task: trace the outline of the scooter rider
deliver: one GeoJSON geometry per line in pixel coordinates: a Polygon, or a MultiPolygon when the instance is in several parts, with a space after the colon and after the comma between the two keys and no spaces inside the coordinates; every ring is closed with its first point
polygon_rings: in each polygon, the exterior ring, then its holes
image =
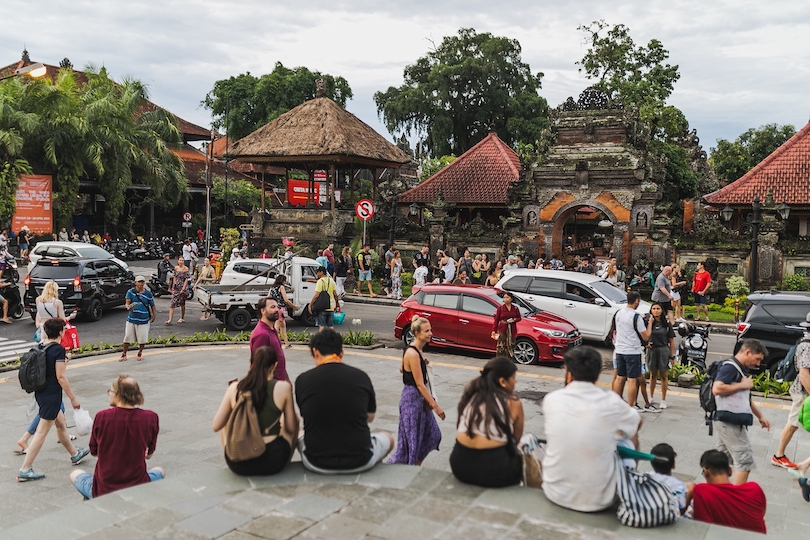
{"type": "Polygon", "coordinates": [[[164,253],[163,259],[159,262],[157,268],[158,274],[158,278],[162,283],[167,283],[167,277],[168,273],[173,271],[174,267],[170,261],[170,253],[164,253]]]}
{"type": "MultiPolygon", "coordinates": [[[[11,321],[8,317],[9,301],[5,297],[0,294],[0,303],[2,306],[2,312],[3,316],[0,320],[1,321],[6,324],[11,324],[11,321]]],[[[12,283],[8,281],[4,280],[0,280],[0,289],[11,286],[17,286],[12,283]]]]}

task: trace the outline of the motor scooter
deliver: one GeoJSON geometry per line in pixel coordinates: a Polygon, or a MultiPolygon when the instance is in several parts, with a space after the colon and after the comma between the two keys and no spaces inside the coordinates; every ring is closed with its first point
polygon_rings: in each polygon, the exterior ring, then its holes
{"type": "MultiPolygon", "coordinates": [[[[14,319],[19,319],[24,315],[25,311],[22,301],[19,288],[15,283],[11,283],[10,285],[0,288],[0,293],[8,302],[8,316],[14,319]]],[[[3,280],[8,283],[8,280],[3,280]]]]}
{"type": "Polygon", "coordinates": [[[7,251],[0,255],[4,256],[5,260],[5,269],[3,272],[3,277],[16,284],[19,280],[18,264],[15,258],[7,251]]]}
{"type": "Polygon", "coordinates": [[[150,290],[155,297],[159,297],[163,295],[170,295],[171,293],[168,284],[160,279],[158,273],[152,273],[151,278],[148,285],[150,290]]]}
{"type": "Polygon", "coordinates": [[[702,374],[706,371],[706,362],[708,350],[708,343],[711,324],[700,326],[684,321],[677,324],[677,332],[682,337],[678,349],[678,358],[681,365],[695,365],[702,374]]]}

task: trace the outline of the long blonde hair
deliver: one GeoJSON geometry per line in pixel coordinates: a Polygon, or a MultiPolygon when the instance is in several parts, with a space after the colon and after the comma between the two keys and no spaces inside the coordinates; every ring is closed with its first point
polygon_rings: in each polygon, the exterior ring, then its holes
{"type": "Polygon", "coordinates": [[[54,280],[50,280],[44,285],[41,295],[37,298],[37,302],[48,303],[59,299],[58,289],[58,285],[54,280]]]}

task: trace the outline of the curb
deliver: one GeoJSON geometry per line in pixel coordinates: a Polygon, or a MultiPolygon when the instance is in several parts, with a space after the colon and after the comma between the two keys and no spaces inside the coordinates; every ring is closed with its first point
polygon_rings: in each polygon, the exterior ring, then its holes
{"type": "Polygon", "coordinates": [[[360,297],[353,295],[345,294],[342,299],[345,302],[373,305],[399,307],[405,299],[399,300],[391,298],[380,297],[372,298],[366,296],[360,297]]]}
{"type": "MultiPolygon", "coordinates": [[[[210,342],[172,343],[166,344],[147,344],[143,349],[177,348],[182,347],[210,346],[243,345],[250,343],[247,341],[213,341],[210,342]]],[[[71,360],[101,356],[120,352],[124,349],[119,346],[102,350],[90,351],[72,356],[71,360]]],[[[344,345],[344,349],[373,350],[387,347],[384,343],[378,342],[368,346],[350,345],[344,345]]],[[[0,366],[0,373],[18,370],[19,366],[10,366],[0,366]]],[[[293,344],[301,345],[305,345],[305,342],[293,342],[293,344]]],[[[129,350],[133,350],[132,346],[129,350]]]]}

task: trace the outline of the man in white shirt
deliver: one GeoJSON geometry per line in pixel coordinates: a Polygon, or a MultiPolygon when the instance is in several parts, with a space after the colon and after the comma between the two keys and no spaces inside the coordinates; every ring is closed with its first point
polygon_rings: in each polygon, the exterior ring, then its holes
{"type": "MultiPolygon", "coordinates": [[[[623,395],[625,383],[629,381],[627,402],[632,408],[637,408],[638,389],[644,385],[644,377],[642,371],[642,350],[652,331],[653,318],[649,317],[647,325],[636,309],[640,302],[640,295],[634,291],[627,293],[627,306],[614,313],[614,323],[615,329],[613,340],[616,359],[616,376],[613,389],[619,396],[623,395]]],[[[654,407],[650,406],[646,410],[653,412],[660,412],[654,407]]]]}
{"type": "Polygon", "coordinates": [[[597,512],[612,506],[616,494],[617,470],[615,455],[618,440],[628,439],[638,449],[638,431],[641,425],[640,414],[613,392],[602,390],[595,385],[601,371],[602,359],[599,352],[589,346],[580,346],[566,352],[564,356],[565,370],[565,387],[547,394],[543,402],[543,410],[547,443],[542,461],[542,487],[549,500],[560,506],[582,512],[597,512]]]}

